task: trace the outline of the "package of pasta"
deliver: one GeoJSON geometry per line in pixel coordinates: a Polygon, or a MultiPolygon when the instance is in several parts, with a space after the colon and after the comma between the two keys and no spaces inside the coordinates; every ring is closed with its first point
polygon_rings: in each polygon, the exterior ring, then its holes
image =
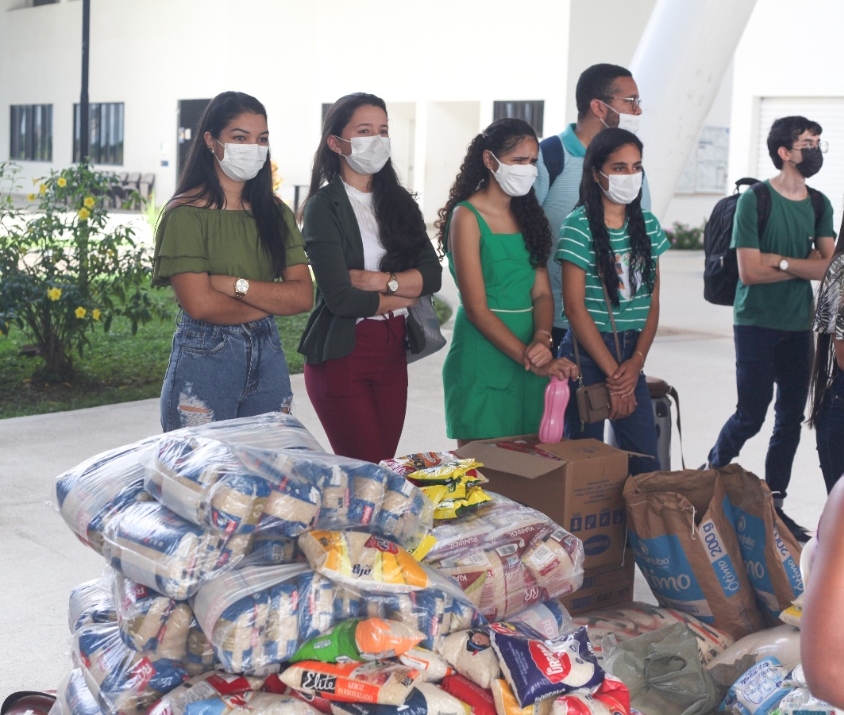
{"type": "Polygon", "coordinates": [[[375,617],[363,619],[349,619],[336,624],[323,633],[303,643],[291,658],[291,662],[306,660],[317,660],[330,663],[355,661],[359,662],[392,658],[402,654],[419,643],[425,637],[422,633],[400,622],[375,617]]]}
{"type": "Polygon", "coordinates": [[[490,624],[489,631],[502,672],[522,708],[532,704],[537,700],[568,693],[581,689],[594,689],[604,680],[604,673],[593,653],[585,627],[553,639],[546,639],[525,624],[501,622],[490,624]]]}
{"type": "Polygon", "coordinates": [[[174,600],[160,594],[141,584],[135,582],[120,573],[116,573],[114,579],[114,600],[117,610],[117,620],[121,637],[128,646],[137,651],[154,651],[158,657],[180,660],[186,658],[188,636],[193,618],[193,613],[188,603],[174,600]]]}
{"type": "Polygon", "coordinates": [[[470,706],[437,686],[427,683],[420,683],[412,691],[404,703],[400,705],[391,705],[375,704],[359,702],[355,703],[339,702],[332,704],[332,712],[336,715],[485,715],[481,712],[473,710],[470,706]]]}
{"type": "Polygon", "coordinates": [[[50,715],[101,715],[102,711],[96,699],[89,689],[81,668],[74,668],[70,673],[60,684],[56,693],[56,702],[50,711],[50,715]]]}
{"type": "Polygon", "coordinates": [[[439,682],[444,678],[454,673],[454,671],[448,663],[442,656],[435,652],[419,646],[410,649],[399,656],[400,662],[409,667],[414,668],[420,672],[422,679],[428,682],[439,682]]]}
{"type": "Polygon", "coordinates": [[[117,621],[117,615],[112,590],[113,570],[109,568],[101,578],[92,580],[81,584],[72,589],[69,600],[68,620],[71,633],[90,623],[108,623],[117,621]]]}
{"type": "Polygon", "coordinates": [[[701,661],[705,666],[736,642],[730,635],[712,625],[702,622],[690,614],[641,602],[632,602],[618,607],[597,610],[572,617],[573,624],[586,627],[593,647],[593,651],[600,662],[603,658],[602,644],[604,636],[612,633],[620,641],[628,640],[678,623],[685,623],[696,638],[701,661]]]}
{"type": "Polygon", "coordinates": [[[187,651],[182,661],[183,665],[189,676],[194,677],[212,671],[222,669],[222,665],[217,658],[208,638],[201,629],[194,614],[187,638],[187,651]]]}
{"type": "Polygon", "coordinates": [[[264,678],[228,674],[220,672],[207,672],[195,677],[180,685],[157,701],[149,711],[147,715],[183,715],[187,706],[198,701],[207,700],[224,695],[238,695],[260,689],[264,682],[264,678]]]}
{"type": "Polygon", "coordinates": [[[417,670],[400,664],[375,661],[363,663],[354,662],[333,664],[316,661],[302,661],[291,665],[279,675],[280,679],[288,686],[305,693],[320,695],[331,701],[360,702],[390,705],[403,705],[412,689],[422,677],[417,670]]]}
{"type": "Polygon", "coordinates": [[[82,542],[102,554],[103,544],[102,533],[110,521],[128,506],[136,502],[151,501],[152,497],[143,487],[144,463],[147,453],[154,448],[156,437],[96,455],[57,477],[55,484],[56,503],[65,522],[82,542]]]}
{"type": "Polygon", "coordinates": [[[392,592],[407,592],[428,587],[430,583],[427,572],[405,549],[390,541],[365,532],[351,531],[327,531],[315,530],[302,534],[299,538],[299,547],[305,554],[312,568],[317,572],[338,583],[364,590],[392,592]]]}
{"type": "Polygon", "coordinates": [[[76,666],[82,669],[89,691],[96,697],[101,709],[109,715],[120,713],[145,712],[154,702],[190,677],[180,662],[171,659],[157,658],[154,654],[142,653],[130,649],[121,638],[116,624],[94,624],[83,627],[75,634],[72,654],[76,666]]]}
{"type": "Polygon", "coordinates": [[[203,581],[220,572],[231,569],[251,547],[251,534],[227,534],[203,529],[186,521],[156,501],[133,504],[124,509],[117,518],[111,519],[104,533],[103,554],[111,564],[129,578],[175,600],[185,600],[196,592],[203,581]]]}

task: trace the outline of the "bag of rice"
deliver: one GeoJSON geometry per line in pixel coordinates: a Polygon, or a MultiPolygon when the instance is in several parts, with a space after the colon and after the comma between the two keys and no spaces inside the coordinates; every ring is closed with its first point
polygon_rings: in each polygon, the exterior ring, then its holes
{"type": "Polygon", "coordinates": [[[439,648],[439,652],[452,667],[459,673],[484,689],[489,689],[492,681],[500,675],[500,668],[498,659],[491,645],[490,630],[486,626],[473,629],[454,633],[445,638],[439,648]]]}
{"type": "Polygon", "coordinates": [[[381,660],[394,657],[405,652],[423,640],[423,634],[397,621],[386,620],[379,618],[345,620],[335,625],[322,634],[303,643],[291,658],[291,663],[303,660],[316,660],[335,663],[339,662],[381,660]]]}
{"type": "Polygon", "coordinates": [[[421,676],[417,670],[399,664],[378,662],[329,664],[316,661],[302,661],[292,665],[280,674],[280,680],[290,687],[303,692],[320,695],[331,701],[362,702],[392,705],[402,705],[421,676]]]}

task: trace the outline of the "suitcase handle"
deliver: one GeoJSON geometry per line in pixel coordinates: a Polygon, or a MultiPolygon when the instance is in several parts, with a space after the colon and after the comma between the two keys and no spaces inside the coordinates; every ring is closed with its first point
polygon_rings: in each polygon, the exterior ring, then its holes
{"type": "Polygon", "coordinates": [[[649,392],[650,398],[655,399],[666,397],[671,397],[676,404],[677,410],[677,416],[676,420],[678,433],[680,441],[681,461],[682,467],[685,471],[685,464],[683,450],[679,396],[675,388],[659,377],[646,376],[646,382],[649,392]]]}

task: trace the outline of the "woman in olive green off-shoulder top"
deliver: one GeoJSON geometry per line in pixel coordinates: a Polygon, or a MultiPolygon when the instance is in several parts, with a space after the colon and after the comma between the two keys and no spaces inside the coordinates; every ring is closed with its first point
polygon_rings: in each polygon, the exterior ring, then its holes
{"type": "Polygon", "coordinates": [[[258,99],[242,93],[226,92],[213,99],[206,109],[175,194],[156,229],[153,285],[171,285],[182,309],[161,394],[161,422],[164,430],[280,410],[288,412],[292,399],[288,369],[273,316],[302,313],[312,308],[313,288],[303,241],[290,210],[273,194],[266,111],[258,99]]]}

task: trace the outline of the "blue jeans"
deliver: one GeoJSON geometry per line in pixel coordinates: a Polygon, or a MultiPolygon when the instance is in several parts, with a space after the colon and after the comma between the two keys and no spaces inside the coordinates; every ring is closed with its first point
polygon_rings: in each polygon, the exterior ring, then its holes
{"type": "Polygon", "coordinates": [[[811,331],[784,331],[753,326],[734,325],[734,336],[736,356],[737,406],[735,413],[725,423],[708,457],[711,467],[722,467],[738,456],[745,442],[759,432],[764,422],[776,385],[775,422],[765,462],[765,480],[778,503],[785,498],[795,454],[799,443],[810,378],[813,343],[811,331]]]}
{"type": "Polygon", "coordinates": [[[183,313],[173,338],[171,354],[162,389],[160,404],[162,429],[166,432],[178,428],[275,411],[289,411],[292,403],[292,392],[287,364],[274,319],[270,317],[241,325],[221,326],[195,320],[183,313]]]}
{"type": "MultiPolygon", "coordinates": [[[[629,470],[631,475],[661,470],[657,455],[657,435],[650,395],[644,374],[640,374],[635,390],[636,408],[629,416],[611,421],[617,444],[620,449],[651,456],[642,457],[631,455],[629,461],[629,470]]],[[[593,438],[602,441],[604,433],[604,421],[588,424],[581,423],[575,392],[579,384],[573,379],[570,383],[571,395],[565,417],[565,437],[569,439],[593,438]]],[[[580,363],[583,385],[590,385],[606,380],[606,376],[579,343],[580,363]]],[[[630,359],[634,353],[640,331],[629,330],[617,333],[623,361],[630,359]]],[[[560,355],[574,362],[573,334],[569,330],[560,345],[560,355]]],[[[611,355],[616,355],[613,333],[600,333],[611,355]]]]}
{"type": "Polygon", "coordinates": [[[844,372],[839,372],[824,394],[822,405],[815,423],[817,448],[821,467],[828,494],[844,472],[844,372]]]}

